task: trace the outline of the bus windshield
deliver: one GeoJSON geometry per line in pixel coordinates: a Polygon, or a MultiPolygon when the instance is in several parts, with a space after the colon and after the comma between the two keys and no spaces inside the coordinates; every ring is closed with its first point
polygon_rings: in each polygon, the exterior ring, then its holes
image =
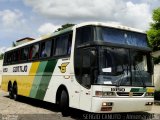
{"type": "Polygon", "coordinates": [[[148,47],[148,44],[146,40],[147,40],[146,34],[134,32],[124,30],[112,28],[106,27],[98,27],[98,32],[99,36],[98,34],[100,40],[102,40],[106,42],[116,43],[129,45],[141,47],[148,47]]]}
{"type": "Polygon", "coordinates": [[[99,68],[100,74],[98,75],[97,84],[101,84],[120,85],[124,85],[143,86],[151,86],[152,83],[151,78],[151,74],[147,71],[149,71],[148,69],[147,54],[139,51],[132,51],[132,55],[130,55],[130,53],[129,49],[121,48],[114,48],[108,47],[104,47],[100,50],[99,65],[100,66],[99,68]]]}

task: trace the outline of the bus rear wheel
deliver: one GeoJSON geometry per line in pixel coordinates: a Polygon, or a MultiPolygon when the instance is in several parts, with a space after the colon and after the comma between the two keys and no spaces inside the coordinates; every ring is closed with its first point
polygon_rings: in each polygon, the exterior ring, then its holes
{"type": "Polygon", "coordinates": [[[8,91],[9,89],[8,93],[9,91],[9,98],[12,99],[13,99],[13,89],[11,85],[10,84],[8,91]]]}
{"type": "Polygon", "coordinates": [[[69,98],[67,92],[64,90],[62,90],[60,98],[60,109],[62,113],[63,116],[68,116],[69,114],[69,98]]]}
{"type": "Polygon", "coordinates": [[[17,92],[18,94],[17,89],[17,85],[15,85],[17,84],[13,85],[13,97],[16,102],[18,100],[18,96],[17,92]]]}

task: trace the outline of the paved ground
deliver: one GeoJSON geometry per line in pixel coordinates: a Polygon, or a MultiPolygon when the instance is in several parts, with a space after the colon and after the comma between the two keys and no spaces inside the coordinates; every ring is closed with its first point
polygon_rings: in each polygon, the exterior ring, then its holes
{"type": "Polygon", "coordinates": [[[71,120],[75,118],[67,117],[62,117],[62,116],[57,106],[53,104],[44,102],[37,100],[32,99],[23,97],[19,97],[21,98],[17,101],[13,101],[15,100],[9,98],[8,93],[4,92],[5,91],[0,90],[0,120],[19,120],[51,120],[49,119],[56,120],[60,120],[62,119],[67,120],[71,120]]]}
{"type": "Polygon", "coordinates": [[[152,109],[151,111],[143,113],[138,113],[112,114],[91,114],[81,111],[73,109],[71,109],[71,115],[68,117],[62,117],[62,116],[57,106],[53,104],[40,101],[27,98],[21,96],[19,101],[16,101],[9,99],[8,93],[4,92],[1,89],[0,91],[0,120],[29,120],[27,119],[34,120],[64,120],[83,119],[108,119],[106,118],[115,119],[113,118],[120,119],[143,119],[141,120],[150,119],[159,120],[160,118],[160,110],[160,106],[159,104],[155,104],[152,109]]]}

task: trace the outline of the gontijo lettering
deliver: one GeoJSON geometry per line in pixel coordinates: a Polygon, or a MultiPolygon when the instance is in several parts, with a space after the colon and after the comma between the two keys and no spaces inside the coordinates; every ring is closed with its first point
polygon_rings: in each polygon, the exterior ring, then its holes
{"type": "Polygon", "coordinates": [[[27,67],[28,69],[27,65],[23,66],[19,66],[13,67],[13,72],[27,72],[27,67]]]}

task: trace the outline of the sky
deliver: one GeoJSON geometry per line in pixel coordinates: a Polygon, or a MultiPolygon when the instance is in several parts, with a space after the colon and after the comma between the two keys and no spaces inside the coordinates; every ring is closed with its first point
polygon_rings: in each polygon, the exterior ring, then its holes
{"type": "Polygon", "coordinates": [[[83,22],[91,21],[95,21],[111,23],[115,23],[135,28],[145,31],[149,29],[149,25],[152,21],[152,12],[154,8],[160,7],[160,0],[0,0],[0,53],[3,53],[8,47],[12,46],[12,42],[14,42],[22,38],[27,37],[37,38],[42,35],[48,33],[54,32],[57,28],[64,24],[68,23],[72,23],[77,24],[83,22]]]}

